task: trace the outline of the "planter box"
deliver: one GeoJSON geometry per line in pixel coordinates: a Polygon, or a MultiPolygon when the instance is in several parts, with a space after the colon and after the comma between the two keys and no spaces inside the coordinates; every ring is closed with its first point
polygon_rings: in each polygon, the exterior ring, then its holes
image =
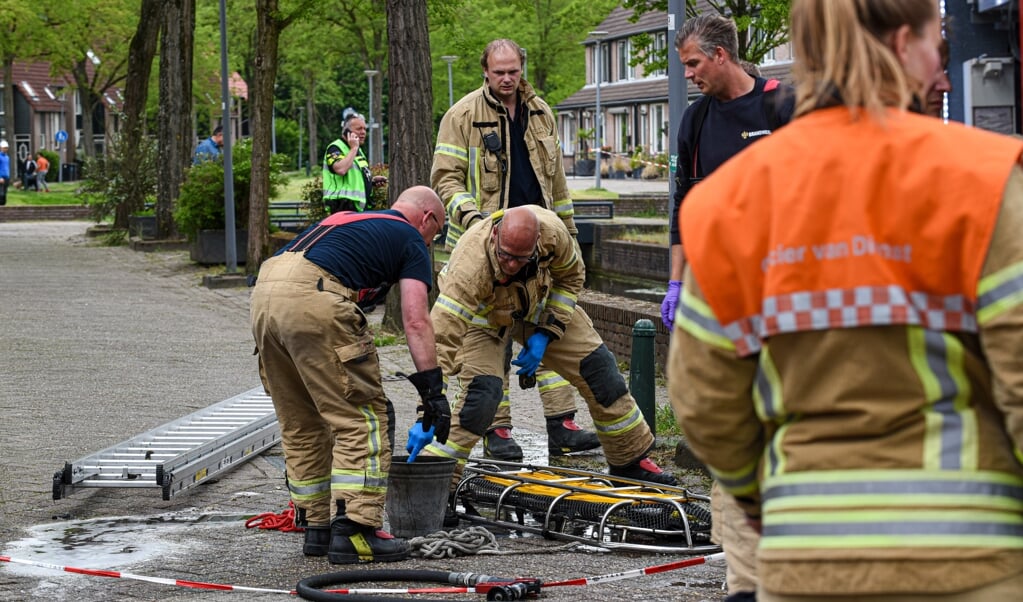
{"type": "Polygon", "coordinates": [[[593,176],[595,167],[595,159],[579,159],[575,161],[574,170],[574,174],[577,176],[593,176]]]}
{"type": "Polygon", "coordinates": [[[156,239],[157,233],[157,220],[156,216],[140,216],[132,215],[128,217],[128,226],[129,236],[140,238],[144,240],[151,240],[156,239]]]}
{"type": "MultiPolygon", "coordinates": [[[[205,265],[226,264],[225,230],[200,230],[196,238],[190,242],[190,259],[194,262],[205,265]]],[[[236,256],[238,265],[244,264],[247,256],[247,229],[236,230],[236,256]]]]}

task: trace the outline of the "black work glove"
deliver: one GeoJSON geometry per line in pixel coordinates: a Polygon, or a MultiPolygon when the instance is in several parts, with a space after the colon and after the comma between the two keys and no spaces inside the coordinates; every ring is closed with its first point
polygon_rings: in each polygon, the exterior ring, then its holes
{"type": "Polygon", "coordinates": [[[434,435],[438,443],[445,443],[449,435],[451,420],[450,404],[443,392],[443,376],[440,367],[415,373],[406,378],[415,386],[423,402],[421,408],[423,412],[422,423],[423,431],[434,427],[434,435]]]}

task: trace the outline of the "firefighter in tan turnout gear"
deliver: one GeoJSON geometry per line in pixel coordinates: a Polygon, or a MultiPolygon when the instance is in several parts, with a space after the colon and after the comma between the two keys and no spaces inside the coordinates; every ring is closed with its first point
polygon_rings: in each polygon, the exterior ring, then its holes
{"type": "Polygon", "coordinates": [[[667,484],[676,484],[673,476],[660,470],[646,455],[655,441],[617,366],[616,358],[601,341],[584,309],[575,305],[586,273],[572,237],[558,215],[537,206],[510,208],[477,221],[462,237],[438,278],[439,296],[431,312],[437,338],[438,361],[447,379],[457,377],[460,387],[452,412],[451,432],[446,443],[434,442],[426,447],[423,454],[454,458],[460,463],[452,484],[457,484],[465,459],[489,426],[507,385],[508,364],[504,349],[511,338],[524,346],[512,363],[520,375],[533,375],[541,360],[576,387],[584,397],[606,455],[611,474],[667,484]]]}
{"type": "MultiPolygon", "coordinates": [[[[432,186],[445,202],[450,219],[447,244],[454,247],[462,233],[474,222],[497,210],[524,205],[538,205],[557,212],[572,235],[576,233],[572,204],[563,168],[555,118],[550,108],[521,76],[524,54],[516,43],[507,39],[497,39],[488,44],[480,58],[486,81],[478,90],[471,92],[450,108],[441,122],[432,171],[432,186]]],[[[601,445],[594,433],[582,430],[575,424],[576,399],[574,390],[564,378],[542,366],[536,377],[547,422],[548,448],[551,455],[593,449],[601,445]]],[[[522,451],[511,435],[512,422],[509,400],[505,393],[492,425],[484,436],[485,455],[503,460],[522,461],[522,451]]]]}

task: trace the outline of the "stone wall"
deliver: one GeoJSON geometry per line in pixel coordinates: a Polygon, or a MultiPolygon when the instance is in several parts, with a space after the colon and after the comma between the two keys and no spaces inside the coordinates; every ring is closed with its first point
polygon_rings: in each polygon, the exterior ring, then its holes
{"type": "Polygon", "coordinates": [[[578,301],[578,305],[583,308],[593,321],[594,327],[610,350],[614,353],[619,362],[629,363],[631,359],[633,330],[636,320],[647,319],[653,323],[656,332],[654,349],[657,373],[663,373],[667,358],[669,339],[669,334],[661,321],[659,305],[655,303],[636,300],[584,290],[578,301]]]}
{"type": "Polygon", "coordinates": [[[620,195],[615,201],[615,207],[616,215],[633,215],[654,214],[667,216],[668,206],[667,183],[665,180],[665,193],[661,195],[633,194],[635,195],[624,194],[620,195]]]}
{"type": "Polygon", "coordinates": [[[89,219],[89,207],[77,205],[50,205],[48,206],[0,206],[0,222],[21,221],[40,221],[53,220],[60,221],[89,219]]]}

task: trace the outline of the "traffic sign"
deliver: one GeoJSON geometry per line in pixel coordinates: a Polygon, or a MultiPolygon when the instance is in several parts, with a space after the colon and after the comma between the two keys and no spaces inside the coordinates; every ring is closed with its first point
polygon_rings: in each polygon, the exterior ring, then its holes
{"type": "Polygon", "coordinates": [[[63,130],[58,130],[55,135],[55,140],[58,144],[66,142],[68,138],[68,133],[63,130]]]}

